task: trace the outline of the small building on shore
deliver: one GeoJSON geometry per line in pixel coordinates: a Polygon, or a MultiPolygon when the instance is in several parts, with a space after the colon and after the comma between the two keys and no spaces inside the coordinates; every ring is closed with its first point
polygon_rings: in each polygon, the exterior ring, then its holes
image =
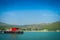
{"type": "Polygon", "coordinates": [[[42,32],[48,32],[48,30],[47,29],[43,29],[43,30],[40,31],[42,32]]]}
{"type": "Polygon", "coordinates": [[[60,30],[56,30],[56,32],[60,32],[60,30]]]}

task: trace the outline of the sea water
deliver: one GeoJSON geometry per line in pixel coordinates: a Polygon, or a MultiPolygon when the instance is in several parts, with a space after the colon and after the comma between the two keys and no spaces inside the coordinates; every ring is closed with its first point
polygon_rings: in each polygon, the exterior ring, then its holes
{"type": "Polygon", "coordinates": [[[0,34],[0,40],[60,40],[60,32],[24,32],[24,34],[0,34]]]}

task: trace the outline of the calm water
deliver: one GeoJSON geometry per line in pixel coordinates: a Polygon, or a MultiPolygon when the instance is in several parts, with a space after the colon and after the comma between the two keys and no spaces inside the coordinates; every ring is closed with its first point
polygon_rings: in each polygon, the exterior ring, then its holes
{"type": "Polygon", "coordinates": [[[23,34],[0,34],[0,40],[60,40],[60,32],[26,32],[23,34]]]}

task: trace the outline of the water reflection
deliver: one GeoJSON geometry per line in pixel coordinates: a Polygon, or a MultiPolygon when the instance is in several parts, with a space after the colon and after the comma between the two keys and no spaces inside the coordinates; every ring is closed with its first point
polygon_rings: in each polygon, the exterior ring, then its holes
{"type": "Polygon", "coordinates": [[[12,36],[11,40],[16,40],[17,35],[15,34],[11,34],[11,38],[12,36]]]}
{"type": "Polygon", "coordinates": [[[18,35],[24,35],[22,34],[11,34],[11,40],[17,40],[18,39],[18,35]]]}
{"type": "Polygon", "coordinates": [[[18,35],[21,36],[19,35],[24,35],[22,34],[0,34],[0,40],[18,40],[18,35]]]}

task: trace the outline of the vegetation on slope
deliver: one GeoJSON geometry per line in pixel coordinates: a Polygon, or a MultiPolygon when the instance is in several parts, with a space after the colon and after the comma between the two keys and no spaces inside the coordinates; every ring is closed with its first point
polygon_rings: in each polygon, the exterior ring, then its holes
{"type": "Polygon", "coordinates": [[[60,21],[57,21],[52,23],[48,24],[50,23],[46,24],[39,24],[27,25],[10,25],[0,22],[0,28],[1,30],[5,30],[5,29],[14,27],[26,29],[24,30],[41,30],[46,29],[50,31],[53,31],[60,30],[60,21]]]}

